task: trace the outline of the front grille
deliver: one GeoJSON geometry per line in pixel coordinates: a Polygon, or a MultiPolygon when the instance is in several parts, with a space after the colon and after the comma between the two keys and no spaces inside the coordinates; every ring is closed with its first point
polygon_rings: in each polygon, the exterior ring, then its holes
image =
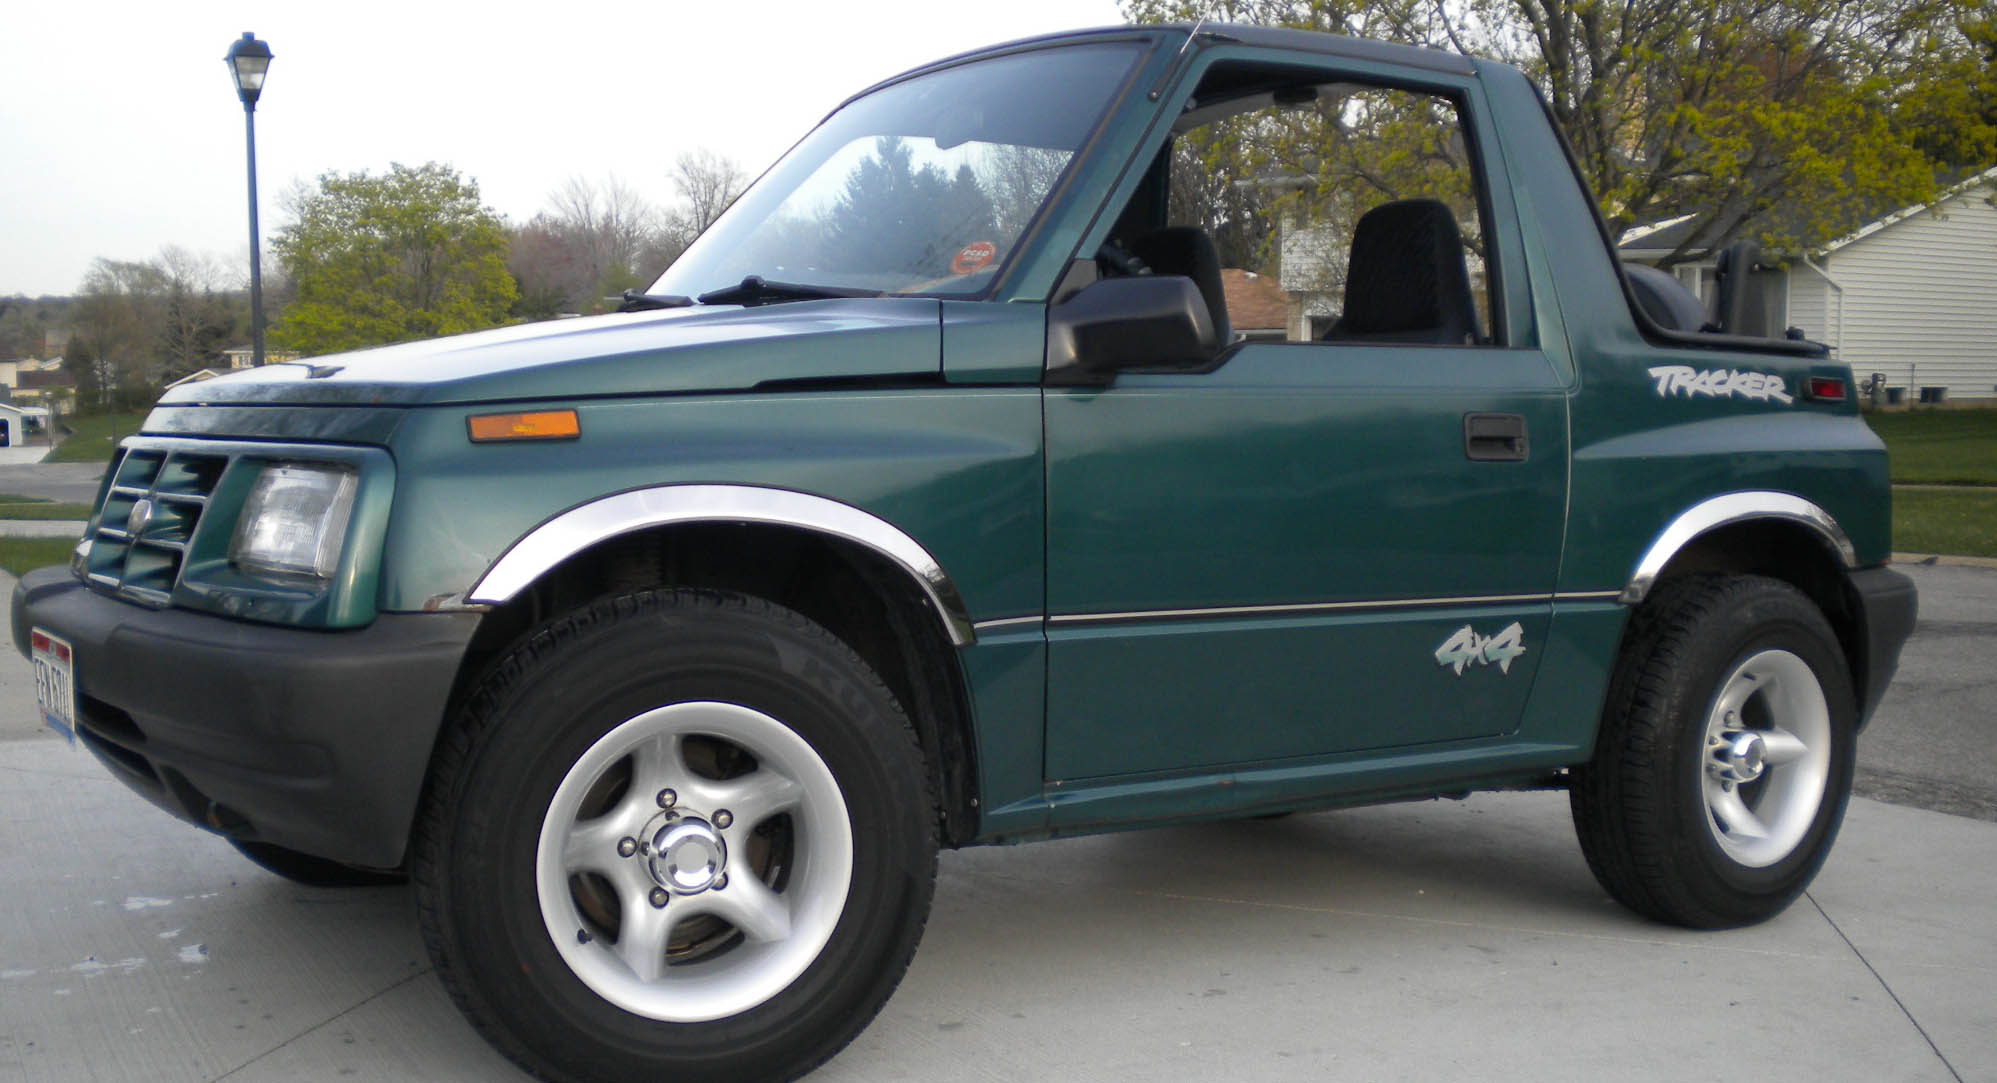
{"type": "Polygon", "coordinates": [[[94,588],[152,605],[166,605],[179,578],[194,531],[230,458],[225,455],[133,446],[122,451],[92,531],[87,536],[91,543],[85,570],[86,581],[94,588]],[[135,522],[133,512],[144,501],[150,512],[135,522]]]}

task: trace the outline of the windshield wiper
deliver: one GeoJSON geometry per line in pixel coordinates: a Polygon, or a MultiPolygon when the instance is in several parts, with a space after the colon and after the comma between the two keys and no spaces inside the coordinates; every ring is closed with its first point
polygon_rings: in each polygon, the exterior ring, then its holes
{"type": "Polygon", "coordinates": [[[622,302],[616,311],[621,312],[629,312],[686,307],[694,303],[693,299],[679,295],[664,295],[642,294],[632,290],[625,290],[622,294],[622,302]]]}
{"type": "Polygon", "coordinates": [[[736,285],[721,288],[698,295],[697,300],[700,304],[734,304],[753,305],[785,301],[843,298],[881,297],[882,291],[842,287],[769,281],[757,275],[749,275],[736,285]]]}

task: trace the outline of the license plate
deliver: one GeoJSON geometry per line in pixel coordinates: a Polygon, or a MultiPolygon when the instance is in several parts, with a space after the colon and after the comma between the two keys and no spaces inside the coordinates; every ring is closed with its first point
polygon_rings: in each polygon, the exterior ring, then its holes
{"type": "Polygon", "coordinates": [[[37,701],[46,724],[73,744],[76,738],[74,704],[75,700],[74,655],[72,646],[65,640],[39,629],[33,629],[31,635],[31,659],[34,671],[37,701]]]}

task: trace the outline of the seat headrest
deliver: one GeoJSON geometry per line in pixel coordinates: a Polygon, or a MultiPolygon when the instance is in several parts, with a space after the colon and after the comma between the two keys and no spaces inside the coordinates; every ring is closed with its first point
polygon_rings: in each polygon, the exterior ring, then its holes
{"type": "Polygon", "coordinates": [[[1349,260],[1344,309],[1331,337],[1428,342],[1450,344],[1474,341],[1476,322],[1460,233],[1454,216],[1446,205],[1433,199],[1407,199],[1380,205],[1364,213],[1355,227],[1349,260]]]}

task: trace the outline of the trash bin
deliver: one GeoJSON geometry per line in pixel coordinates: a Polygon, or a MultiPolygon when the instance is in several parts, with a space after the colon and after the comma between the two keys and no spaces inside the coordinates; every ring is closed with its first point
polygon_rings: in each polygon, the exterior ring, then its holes
{"type": "Polygon", "coordinates": [[[1885,392],[1887,405],[1892,406],[1902,405],[1905,400],[1905,388],[1899,387],[1886,387],[1885,392]]]}

